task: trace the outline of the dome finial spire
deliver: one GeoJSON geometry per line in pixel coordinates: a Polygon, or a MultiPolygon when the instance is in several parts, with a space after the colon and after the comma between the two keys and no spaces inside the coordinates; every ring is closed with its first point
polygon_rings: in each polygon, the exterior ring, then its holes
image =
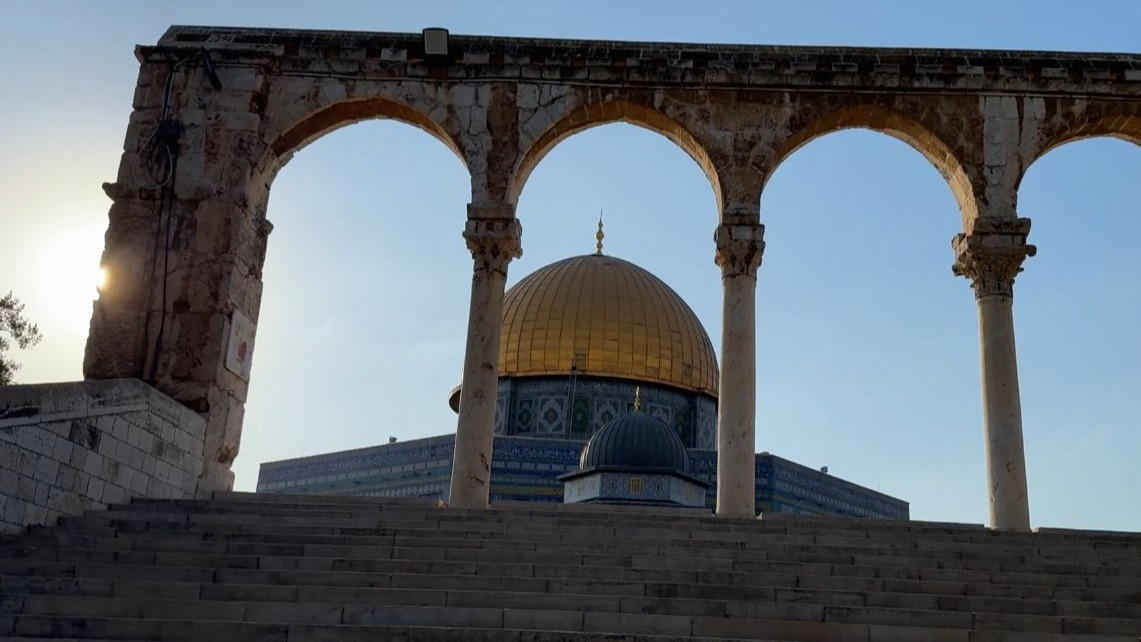
{"type": "Polygon", "coordinates": [[[633,408],[634,412],[641,412],[641,406],[640,385],[635,387],[634,395],[633,408]]]}
{"type": "Polygon", "coordinates": [[[602,208],[600,208],[600,213],[597,231],[595,235],[596,241],[596,254],[600,255],[602,254],[604,234],[603,229],[602,208]]]}

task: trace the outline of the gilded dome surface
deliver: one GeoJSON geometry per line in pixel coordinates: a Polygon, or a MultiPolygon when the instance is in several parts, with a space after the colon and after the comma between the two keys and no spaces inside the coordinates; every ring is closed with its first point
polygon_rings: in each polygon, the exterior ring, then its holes
{"type": "Polygon", "coordinates": [[[601,254],[567,258],[539,269],[518,282],[505,295],[499,362],[500,377],[569,375],[574,367],[580,374],[652,382],[717,396],[718,374],[715,352],[709,337],[691,309],[674,291],[651,273],[627,261],[601,254]]]}

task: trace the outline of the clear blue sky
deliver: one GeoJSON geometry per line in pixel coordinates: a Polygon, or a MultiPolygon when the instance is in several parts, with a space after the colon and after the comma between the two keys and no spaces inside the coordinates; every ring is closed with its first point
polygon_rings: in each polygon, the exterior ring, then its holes
{"type": "MultiPolygon", "coordinates": [[[[0,149],[0,294],[14,289],[47,335],[40,347],[23,355],[22,382],[78,380],[92,288],[109,203],[99,186],[116,175],[137,69],[132,46],[155,41],[170,23],[405,31],[440,25],[462,34],[744,43],[991,48],[1141,52],[1141,2],[1068,2],[579,2],[575,3],[433,2],[28,2],[9,0],[0,7],[0,149]]],[[[873,132],[848,130],[811,142],[778,169],[761,200],[767,247],[759,277],[757,447],[911,501],[914,518],[982,522],[986,519],[975,309],[969,283],[950,274],[950,239],[960,226],[949,188],[922,156],[901,142],[873,132]]],[[[236,467],[238,489],[253,489],[258,462],[445,433],[456,425],[445,399],[461,371],[471,262],[460,237],[470,190],[464,167],[443,145],[418,130],[392,122],[371,122],[336,131],[299,153],[274,183],[268,216],[273,223],[244,439],[236,467]]],[[[1141,251],[1141,147],[1101,138],[1055,149],[1032,167],[1021,188],[1019,211],[1035,222],[1030,240],[1040,248],[1016,283],[1015,308],[1033,524],[1141,530],[1141,251]]],[[[578,134],[556,147],[533,172],[519,203],[525,255],[510,267],[510,282],[554,260],[591,251],[597,210],[606,208],[608,251],[657,273],[689,302],[719,345],[720,280],[712,261],[715,212],[711,188],[701,171],[679,148],[651,131],[611,124],[578,134]]]]}

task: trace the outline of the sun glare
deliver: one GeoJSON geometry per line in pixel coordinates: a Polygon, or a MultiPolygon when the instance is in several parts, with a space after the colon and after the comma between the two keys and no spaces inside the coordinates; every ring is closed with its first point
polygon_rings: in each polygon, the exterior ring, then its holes
{"type": "Polygon", "coordinates": [[[68,231],[56,236],[47,243],[42,252],[40,264],[40,288],[39,297],[50,315],[52,324],[80,334],[86,334],[91,313],[91,305],[106,280],[105,271],[98,265],[102,248],[102,229],[68,231]]]}

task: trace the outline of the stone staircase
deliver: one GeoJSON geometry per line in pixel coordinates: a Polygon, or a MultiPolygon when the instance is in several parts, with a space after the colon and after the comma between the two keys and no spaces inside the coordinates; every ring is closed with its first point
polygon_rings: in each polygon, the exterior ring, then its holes
{"type": "Polygon", "coordinates": [[[978,526],[780,517],[762,520],[724,520],[682,512],[509,504],[486,510],[443,509],[418,501],[363,498],[218,493],[212,501],[139,500],[0,539],[0,640],[59,639],[326,642],[345,640],[572,642],[603,640],[829,640],[871,642],[909,640],[966,642],[1141,639],[1141,534],[1049,530],[1033,534],[995,533],[978,526]]]}

